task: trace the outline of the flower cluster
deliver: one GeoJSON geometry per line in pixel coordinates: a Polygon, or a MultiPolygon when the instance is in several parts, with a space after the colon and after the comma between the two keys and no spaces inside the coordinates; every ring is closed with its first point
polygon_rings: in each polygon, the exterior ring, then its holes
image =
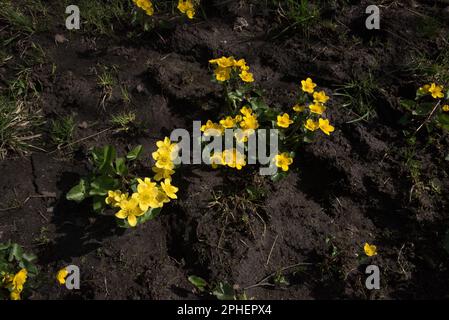
{"type": "Polygon", "coordinates": [[[154,8],[152,2],[149,0],[133,0],[133,2],[136,6],[145,11],[145,12],[148,16],[152,16],[154,13],[154,8]]]}
{"type": "MultiPolygon", "coordinates": [[[[437,83],[429,83],[431,84],[426,84],[419,88],[417,92],[417,96],[419,97],[429,95],[434,99],[444,99],[445,95],[443,91],[444,90],[444,86],[436,84],[437,83]]],[[[446,113],[449,112],[449,102],[445,101],[447,102],[441,105],[441,110],[446,113]]],[[[446,99],[447,100],[449,99],[449,95],[446,99]]]]}
{"type": "Polygon", "coordinates": [[[255,82],[254,81],[253,73],[249,72],[249,66],[247,66],[245,59],[241,59],[237,60],[233,57],[223,57],[215,59],[210,60],[209,63],[216,65],[216,69],[214,71],[215,77],[217,81],[223,82],[229,80],[235,76],[233,75],[238,75],[241,80],[247,83],[255,82]]]}
{"type": "MultiPolygon", "coordinates": [[[[301,113],[305,112],[307,115],[304,121],[304,128],[309,131],[315,131],[319,129],[327,135],[334,131],[335,128],[330,124],[328,119],[322,118],[327,108],[326,108],[325,104],[329,99],[329,98],[324,91],[315,91],[317,84],[314,83],[310,77],[301,81],[302,91],[306,93],[314,99],[308,105],[300,104],[293,105],[293,111],[297,113],[301,113]]],[[[290,120],[288,114],[284,114],[282,117],[278,117],[278,127],[287,128],[293,121],[290,120]]]]}
{"type": "Polygon", "coordinates": [[[192,0],[179,0],[178,5],[177,7],[180,12],[186,15],[189,19],[193,19],[195,14],[195,6],[192,0]]]}
{"type": "Polygon", "coordinates": [[[422,95],[422,96],[430,94],[434,99],[439,99],[444,98],[444,94],[443,91],[444,87],[435,83],[430,83],[432,84],[426,84],[419,88],[418,90],[418,94],[422,95]]]}
{"type": "Polygon", "coordinates": [[[20,271],[15,274],[10,274],[3,271],[0,275],[0,288],[4,288],[10,291],[10,300],[20,300],[23,289],[28,276],[28,271],[23,267],[20,271]]]}
{"type": "MultiPolygon", "coordinates": [[[[189,19],[193,19],[195,14],[195,5],[194,0],[179,0],[178,3],[177,7],[180,12],[186,15],[189,19]]],[[[154,8],[153,4],[151,0],[132,0],[135,5],[146,13],[146,15],[151,16],[154,14],[154,8]]]]}
{"type": "Polygon", "coordinates": [[[171,199],[177,199],[176,193],[179,189],[171,184],[171,177],[174,173],[174,161],[178,148],[176,144],[172,144],[167,136],[164,140],[157,142],[157,151],[153,152],[152,157],[156,162],[152,169],[155,174],[153,182],[149,177],[136,179],[136,185],[134,185],[134,192],[130,195],[119,190],[109,190],[105,201],[109,206],[120,209],[115,215],[118,219],[126,220],[130,227],[134,227],[138,224],[139,218],[153,209],[158,209],[162,208],[164,204],[170,202],[171,199]],[[161,180],[163,182],[156,183],[161,180]]]}

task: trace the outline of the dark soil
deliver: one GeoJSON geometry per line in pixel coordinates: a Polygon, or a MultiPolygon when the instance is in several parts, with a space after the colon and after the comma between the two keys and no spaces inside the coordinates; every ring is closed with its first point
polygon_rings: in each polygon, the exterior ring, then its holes
{"type": "MultiPolygon", "coordinates": [[[[180,20],[133,39],[126,38],[126,29],[118,31],[115,38],[100,37],[81,31],[69,33],[58,20],[45,32],[34,35],[32,40],[45,50],[46,63],[33,67],[33,76],[42,83],[41,104],[47,120],[72,114],[83,127],[76,130],[76,140],[108,129],[110,116],[126,109],[136,113],[141,129],[134,134],[115,134],[109,131],[78,143],[73,148],[52,152],[56,148],[44,143],[45,152],[36,151],[23,156],[11,154],[0,163],[0,221],[0,243],[9,239],[38,254],[41,285],[31,295],[31,299],[187,299],[207,298],[197,294],[187,279],[190,275],[200,276],[211,282],[222,281],[245,288],[284,268],[289,285],[257,286],[246,290],[247,296],[259,299],[402,299],[447,298],[449,293],[448,254],[441,245],[449,224],[447,191],[449,187],[447,154],[448,146],[447,136],[439,133],[430,146],[424,129],[416,139],[416,160],[421,162],[419,186],[411,177],[404,154],[408,146],[400,120],[404,112],[399,103],[399,97],[413,98],[414,90],[425,81],[406,68],[417,51],[436,57],[447,46],[449,23],[442,6],[431,1],[415,1],[417,6],[387,0],[381,8],[381,31],[370,31],[364,28],[366,1],[352,1],[343,5],[325,6],[321,16],[336,22],[334,28],[318,23],[305,30],[294,28],[282,33],[285,27],[276,15],[259,5],[238,1],[202,1],[208,19],[199,18],[193,22],[180,20]],[[368,121],[347,122],[359,117],[343,105],[343,97],[331,96],[330,117],[337,130],[328,138],[323,135],[313,143],[305,145],[295,160],[296,167],[287,178],[277,183],[262,179],[265,195],[260,201],[259,218],[250,210],[238,210],[230,217],[209,204],[216,193],[243,194],[245,185],[253,183],[251,174],[209,170],[206,166],[184,166],[173,178],[180,187],[179,199],[163,209],[161,217],[129,231],[116,228],[112,211],[96,217],[90,210],[89,203],[79,205],[65,200],[65,194],[89,168],[88,156],[90,147],[112,144],[124,151],[138,144],[143,144],[146,151],[140,166],[147,171],[156,141],[177,127],[190,128],[192,121],[217,117],[221,101],[220,87],[211,82],[208,60],[221,55],[244,57],[254,72],[257,84],[264,90],[270,104],[279,104],[289,111],[302,79],[310,76],[321,86],[332,91],[352,80],[361,80],[369,70],[379,85],[372,103],[378,116],[368,121]],[[122,103],[119,87],[114,87],[112,97],[101,107],[102,94],[93,68],[100,65],[117,66],[118,81],[131,89],[132,103],[122,103]],[[375,243],[380,253],[368,261],[381,269],[381,290],[368,291],[365,287],[365,262],[359,262],[364,242],[375,243]],[[81,290],[69,291],[57,285],[54,278],[58,269],[69,264],[79,265],[81,270],[81,290]],[[435,37],[422,37],[417,26],[422,14],[434,17],[443,25],[435,37]],[[54,34],[63,34],[69,41],[55,44],[54,34]],[[235,28],[236,21],[242,17],[249,23],[247,27],[235,28]],[[430,181],[438,181],[442,192],[431,189],[430,181]],[[247,222],[241,222],[244,214],[250,215],[247,222]],[[52,75],[52,64],[56,64],[56,74],[52,75]]],[[[7,65],[2,72],[6,78],[12,74],[7,65]]]]}

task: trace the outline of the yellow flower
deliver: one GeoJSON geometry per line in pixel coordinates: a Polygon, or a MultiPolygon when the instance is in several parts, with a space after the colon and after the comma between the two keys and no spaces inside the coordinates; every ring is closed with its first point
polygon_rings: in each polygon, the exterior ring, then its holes
{"type": "Polygon", "coordinates": [[[306,80],[302,80],[301,82],[302,88],[303,91],[312,94],[314,91],[314,89],[317,85],[314,83],[313,82],[311,78],[307,78],[306,80]]]}
{"type": "Polygon", "coordinates": [[[447,105],[443,105],[442,110],[445,112],[449,112],[449,105],[445,104],[447,105]]]}
{"type": "Polygon", "coordinates": [[[165,140],[157,141],[156,145],[160,151],[161,149],[166,150],[170,152],[176,152],[178,147],[176,143],[171,143],[171,142],[170,138],[166,137],[163,139],[165,140]]]}
{"type": "Polygon", "coordinates": [[[240,109],[240,111],[243,115],[242,120],[240,123],[240,127],[245,130],[254,130],[258,128],[259,124],[257,120],[257,116],[254,114],[252,109],[248,107],[244,106],[244,107],[240,109]]]}
{"type": "Polygon", "coordinates": [[[210,120],[208,120],[205,125],[201,126],[200,130],[203,132],[205,136],[219,136],[223,134],[224,130],[223,126],[220,124],[214,123],[210,120]]]}
{"type": "Polygon", "coordinates": [[[217,67],[214,72],[217,80],[221,82],[222,82],[226,81],[230,79],[231,71],[231,69],[229,68],[217,67]]]}
{"type": "Polygon", "coordinates": [[[13,300],[21,300],[20,292],[16,290],[12,290],[14,291],[11,291],[10,295],[10,299],[13,300]]]}
{"type": "Polygon", "coordinates": [[[249,69],[249,68],[246,64],[246,63],[245,59],[241,59],[239,60],[234,62],[234,66],[240,68],[242,72],[243,71],[248,71],[249,69]]]}
{"type": "Polygon", "coordinates": [[[213,64],[217,64],[219,68],[220,67],[224,69],[228,69],[234,66],[236,62],[235,63],[235,59],[231,56],[232,57],[224,57],[223,55],[223,57],[215,59],[209,60],[209,63],[213,64]]]}
{"type": "Polygon", "coordinates": [[[225,128],[227,129],[232,128],[235,126],[236,122],[233,117],[228,116],[224,119],[220,120],[220,124],[225,128]]]}
{"type": "Polygon", "coordinates": [[[425,84],[427,85],[424,85],[418,89],[418,92],[423,95],[426,94],[430,93],[429,92],[430,84],[425,84]]]}
{"type": "Polygon", "coordinates": [[[161,183],[161,187],[162,189],[169,198],[173,199],[177,199],[176,193],[179,189],[176,187],[171,185],[171,180],[167,179],[165,179],[165,181],[161,183]]]}
{"type": "Polygon", "coordinates": [[[128,198],[128,194],[127,193],[123,193],[119,190],[114,191],[110,190],[108,191],[108,195],[105,200],[106,204],[107,204],[113,207],[118,207],[118,204],[123,200],[128,198]]]}
{"type": "Polygon", "coordinates": [[[319,127],[319,126],[318,122],[314,121],[311,119],[307,119],[306,123],[305,124],[305,128],[311,131],[314,131],[318,129],[319,127]]]}
{"type": "Polygon", "coordinates": [[[252,115],[253,110],[250,108],[246,106],[244,106],[244,107],[240,109],[240,114],[241,112],[244,116],[248,116],[252,115]]]}
{"type": "Polygon", "coordinates": [[[329,99],[329,98],[324,91],[319,91],[321,92],[314,92],[313,95],[314,100],[312,100],[316,103],[318,103],[325,104],[329,99]]]}
{"type": "Polygon", "coordinates": [[[134,4],[146,12],[147,15],[151,16],[154,14],[154,10],[152,2],[149,0],[133,0],[134,4]]]}
{"type": "Polygon", "coordinates": [[[330,135],[330,133],[334,131],[335,128],[331,125],[329,124],[329,120],[327,119],[325,120],[321,118],[319,120],[319,126],[320,128],[325,134],[330,135]]]}
{"type": "Polygon", "coordinates": [[[309,108],[312,113],[317,113],[315,114],[321,115],[326,109],[326,107],[325,106],[321,104],[316,103],[314,104],[309,105],[309,108]]]}
{"type": "Polygon", "coordinates": [[[275,162],[276,166],[282,169],[282,171],[288,171],[289,169],[289,164],[290,166],[293,162],[293,159],[289,154],[284,152],[275,156],[275,162]]]}
{"type": "Polygon", "coordinates": [[[444,97],[444,93],[442,92],[443,88],[443,86],[437,85],[434,83],[432,83],[429,88],[428,90],[433,98],[438,99],[438,98],[442,98],[444,97]]]}
{"type": "Polygon", "coordinates": [[[138,205],[141,210],[145,212],[150,208],[155,208],[159,207],[159,203],[155,199],[159,190],[158,190],[156,183],[152,182],[150,178],[145,178],[144,180],[140,179],[137,179],[138,183],[137,188],[137,192],[132,195],[133,198],[138,201],[138,205]]]}
{"type": "Polygon", "coordinates": [[[303,112],[305,110],[305,106],[301,106],[297,104],[294,106],[293,105],[293,110],[296,112],[303,112]]]}
{"type": "Polygon", "coordinates": [[[56,278],[59,284],[65,284],[68,273],[67,269],[65,267],[61,269],[57,272],[56,278]]]}
{"type": "Polygon", "coordinates": [[[129,200],[125,200],[120,203],[120,208],[121,210],[116,213],[115,216],[120,219],[127,219],[128,222],[131,227],[133,227],[137,225],[137,217],[142,215],[146,212],[140,209],[138,200],[136,200],[134,194],[133,195],[129,200]]]}
{"type": "Polygon", "coordinates": [[[277,118],[277,125],[280,127],[284,128],[288,128],[293,122],[290,118],[288,114],[286,113],[282,114],[284,115],[278,115],[277,118]]]}
{"type": "Polygon", "coordinates": [[[171,179],[171,175],[172,175],[176,172],[173,170],[169,169],[159,168],[153,165],[152,170],[155,174],[154,179],[155,181],[159,181],[165,179],[171,179]]]}
{"type": "Polygon", "coordinates": [[[239,74],[239,75],[242,80],[242,81],[247,82],[254,82],[254,79],[253,74],[244,70],[239,74]]]}
{"type": "Polygon", "coordinates": [[[156,162],[155,166],[162,169],[171,170],[174,168],[173,158],[171,154],[167,151],[163,151],[154,152],[152,155],[156,162]]]}
{"type": "Polygon", "coordinates": [[[12,282],[12,290],[15,290],[19,292],[19,293],[22,292],[23,288],[24,285],[27,279],[27,270],[23,268],[18,273],[14,275],[12,282]]]}
{"type": "Polygon", "coordinates": [[[365,243],[364,246],[364,251],[366,255],[370,257],[373,256],[377,255],[377,247],[374,245],[370,245],[369,243],[365,243]]]}
{"type": "Polygon", "coordinates": [[[195,14],[195,9],[194,5],[191,0],[179,0],[178,5],[177,7],[180,12],[186,14],[189,19],[193,19],[193,18],[195,14]]]}
{"type": "Polygon", "coordinates": [[[228,149],[224,151],[223,150],[222,159],[223,163],[232,168],[236,168],[237,170],[241,170],[243,166],[245,166],[246,165],[245,156],[239,152],[234,148],[232,149],[228,149]]]}

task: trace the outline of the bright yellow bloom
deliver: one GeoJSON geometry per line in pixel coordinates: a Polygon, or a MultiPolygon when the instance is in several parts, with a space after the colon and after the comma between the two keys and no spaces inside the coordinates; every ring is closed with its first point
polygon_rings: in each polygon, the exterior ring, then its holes
{"type": "Polygon", "coordinates": [[[241,128],[246,131],[247,130],[254,130],[258,128],[259,126],[259,124],[256,115],[247,115],[249,116],[244,116],[242,121],[240,123],[241,128]]]}
{"type": "Polygon", "coordinates": [[[370,257],[373,256],[377,255],[377,247],[374,245],[370,245],[369,243],[365,243],[364,246],[364,251],[366,255],[370,257]]]}
{"type": "Polygon", "coordinates": [[[209,63],[213,64],[217,64],[219,68],[220,67],[224,69],[228,69],[234,66],[236,62],[234,58],[232,56],[230,57],[224,57],[223,55],[223,57],[215,59],[209,60],[209,63]]]}
{"type": "Polygon", "coordinates": [[[443,88],[443,86],[437,85],[434,83],[432,83],[429,88],[428,90],[433,98],[438,99],[438,98],[442,98],[444,97],[444,93],[442,92],[443,88]]]}
{"type": "Polygon", "coordinates": [[[442,110],[445,112],[449,112],[449,105],[445,104],[447,105],[443,105],[442,110]]]}
{"type": "Polygon", "coordinates": [[[23,268],[15,275],[12,281],[12,290],[15,290],[19,292],[19,293],[22,292],[23,288],[24,285],[27,279],[27,270],[23,268]]]}
{"type": "Polygon", "coordinates": [[[176,187],[171,185],[171,180],[167,179],[166,178],[164,182],[161,182],[161,187],[162,189],[169,198],[173,199],[177,199],[176,193],[179,189],[176,187]]]}
{"type": "Polygon", "coordinates": [[[325,113],[326,108],[325,106],[321,104],[316,103],[314,104],[309,105],[309,108],[312,113],[317,113],[315,114],[321,115],[324,111],[325,113]]]}
{"type": "Polygon", "coordinates": [[[253,111],[252,109],[246,106],[244,106],[244,107],[240,109],[240,114],[241,112],[244,116],[248,116],[252,115],[253,111]]]}
{"type": "Polygon", "coordinates": [[[122,219],[127,219],[128,222],[131,227],[133,227],[137,225],[137,217],[142,215],[146,212],[142,210],[141,210],[139,206],[139,201],[135,198],[134,193],[131,198],[129,200],[125,200],[120,203],[120,211],[118,211],[115,215],[117,218],[122,219]]]}
{"type": "Polygon", "coordinates": [[[133,0],[134,4],[146,12],[147,15],[151,16],[154,14],[154,10],[152,2],[149,0],[133,0]]]}
{"type": "Polygon", "coordinates": [[[275,162],[276,166],[282,169],[282,171],[288,171],[289,169],[289,164],[290,166],[293,162],[293,159],[289,154],[284,152],[275,156],[275,162]]]}
{"type": "Polygon", "coordinates": [[[224,119],[220,120],[220,123],[224,128],[228,129],[232,128],[236,125],[236,121],[232,117],[228,116],[224,119]]]}
{"type": "Polygon", "coordinates": [[[222,159],[223,163],[228,166],[232,168],[236,168],[237,170],[241,170],[243,166],[245,166],[246,165],[245,156],[234,148],[232,149],[228,149],[224,151],[223,150],[222,159]]]}
{"type": "Polygon", "coordinates": [[[65,284],[68,273],[67,269],[65,267],[61,269],[57,272],[56,278],[59,284],[63,285],[64,284],[65,284]]]}
{"type": "Polygon", "coordinates": [[[249,68],[246,64],[246,63],[245,59],[241,59],[239,60],[234,62],[234,66],[240,68],[242,72],[243,71],[248,71],[249,69],[249,68]]]}
{"type": "Polygon", "coordinates": [[[314,131],[318,129],[319,127],[319,126],[318,122],[314,121],[311,119],[307,119],[306,123],[305,124],[305,128],[311,131],[314,131]]]}
{"type": "Polygon", "coordinates": [[[296,112],[303,112],[305,110],[305,106],[301,106],[297,104],[294,106],[293,105],[293,110],[296,112]]]}
{"type": "Polygon", "coordinates": [[[288,114],[286,113],[282,114],[284,115],[278,115],[277,118],[277,125],[280,127],[284,128],[288,128],[293,122],[290,118],[288,114]]]}
{"type": "Polygon", "coordinates": [[[242,81],[247,82],[254,82],[254,79],[253,74],[244,70],[239,74],[239,75],[242,80],[242,81]]]}
{"type": "Polygon", "coordinates": [[[128,198],[128,194],[127,193],[123,193],[119,190],[114,190],[116,191],[109,190],[108,193],[108,195],[105,200],[105,203],[113,207],[118,207],[118,204],[123,200],[128,198]]]}
{"type": "Polygon", "coordinates": [[[179,0],[178,5],[177,7],[180,12],[186,14],[189,19],[193,19],[193,18],[195,14],[195,8],[193,2],[190,0],[179,0]]]}
{"type": "Polygon", "coordinates": [[[329,98],[324,91],[319,91],[321,92],[314,92],[313,95],[314,100],[312,100],[316,103],[318,103],[325,104],[329,99],[329,98]]]}
{"type": "Polygon", "coordinates": [[[157,141],[156,145],[158,148],[158,150],[162,150],[160,149],[166,150],[170,152],[176,152],[178,147],[176,143],[172,143],[170,139],[171,138],[165,137],[164,140],[158,141],[157,141]]]}
{"type": "Polygon", "coordinates": [[[314,83],[313,82],[311,78],[307,78],[306,80],[302,80],[301,82],[302,88],[303,91],[311,94],[313,93],[315,88],[317,85],[314,83]]]}
{"type": "Polygon", "coordinates": [[[424,85],[418,89],[418,92],[423,95],[426,94],[430,93],[429,92],[430,84],[425,84],[427,85],[424,85]]]}
{"type": "Polygon", "coordinates": [[[330,133],[334,131],[335,128],[331,125],[329,124],[329,120],[327,119],[323,120],[325,119],[320,118],[319,121],[319,126],[320,128],[325,134],[330,135],[330,133]]]}
{"type": "Polygon", "coordinates": [[[153,165],[152,170],[155,174],[154,179],[155,181],[159,181],[165,179],[171,179],[171,175],[172,175],[176,172],[173,170],[169,169],[159,168],[153,165]]]}
{"type": "Polygon", "coordinates": [[[205,125],[202,125],[200,129],[204,134],[206,136],[219,136],[223,134],[224,133],[224,129],[222,125],[220,124],[215,123],[210,120],[208,120],[205,125]]]}
{"type": "Polygon", "coordinates": [[[155,166],[162,169],[171,170],[174,168],[173,157],[173,155],[169,152],[165,150],[159,150],[161,151],[154,152],[152,155],[156,162],[155,166]]]}
{"type": "Polygon", "coordinates": [[[12,290],[14,291],[11,291],[10,295],[10,299],[13,300],[21,300],[21,296],[19,295],[22,293],[16,290],[12,290]]]}
{"type": "Polygon", "coordinates": [[[219,66],[219,67],[216,68],[214,72],[217,80],[221,82],[222,82],[226,81],[230,79],[231,71],[231,69],[229,68],[224,68],[219,66]]]}

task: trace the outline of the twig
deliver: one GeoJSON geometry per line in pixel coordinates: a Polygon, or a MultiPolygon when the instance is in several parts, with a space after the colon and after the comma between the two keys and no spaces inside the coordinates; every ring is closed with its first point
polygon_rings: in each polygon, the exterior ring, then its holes
{"type": "Polygon", "coordinates": [[[415,132],[415,134],[428,122],[436,111],[439,106],[441,102],[441,99],[435,106],[431,112],[430,112],[428,116],[424,121],[418,128],[415,132]]]}
{"type": "Polygon", "coordinates": [[[94,134],[88,136],[75,141],[58,148],[50,152],[51,153],[53,153],[59,150],[65,149],[66,148],[70,146],[78,143],[92,138],[100,135],[104,133],[113,129],[114,128],[110,127],[94,134]]]}
{"type": "Polygon", "coordinates": [[[275,275],[280,272],[282,272],[295,267],[303,265],[312,265],[312,263],[298,263],[296,264],[281,268],[281,269],[270,274],[261,280],[257,283],[253,285],[248,286],[242,289],[245,290],[256,287],[263,286],[274,286],[273,284],[265,282],[275,275]]]}
{"type": "Polygon", "coordinates": [[[275,240],[274,240],[271,248],[267,259],[266,264],[268,267],[269,261],[270,261],[273,250],[279,236],[280,235],[276,235],[275,240]]]}
{"type": "Polygon", "coordinates": [[[5,208],[0,208],[0,212],[8,211],[18,209],[24,206],[30,199],[35,198],[53,198],[57,196],[47,195],[32,195],[30,196],[29,196],[18,205],[13,206],[5,208]]]}

